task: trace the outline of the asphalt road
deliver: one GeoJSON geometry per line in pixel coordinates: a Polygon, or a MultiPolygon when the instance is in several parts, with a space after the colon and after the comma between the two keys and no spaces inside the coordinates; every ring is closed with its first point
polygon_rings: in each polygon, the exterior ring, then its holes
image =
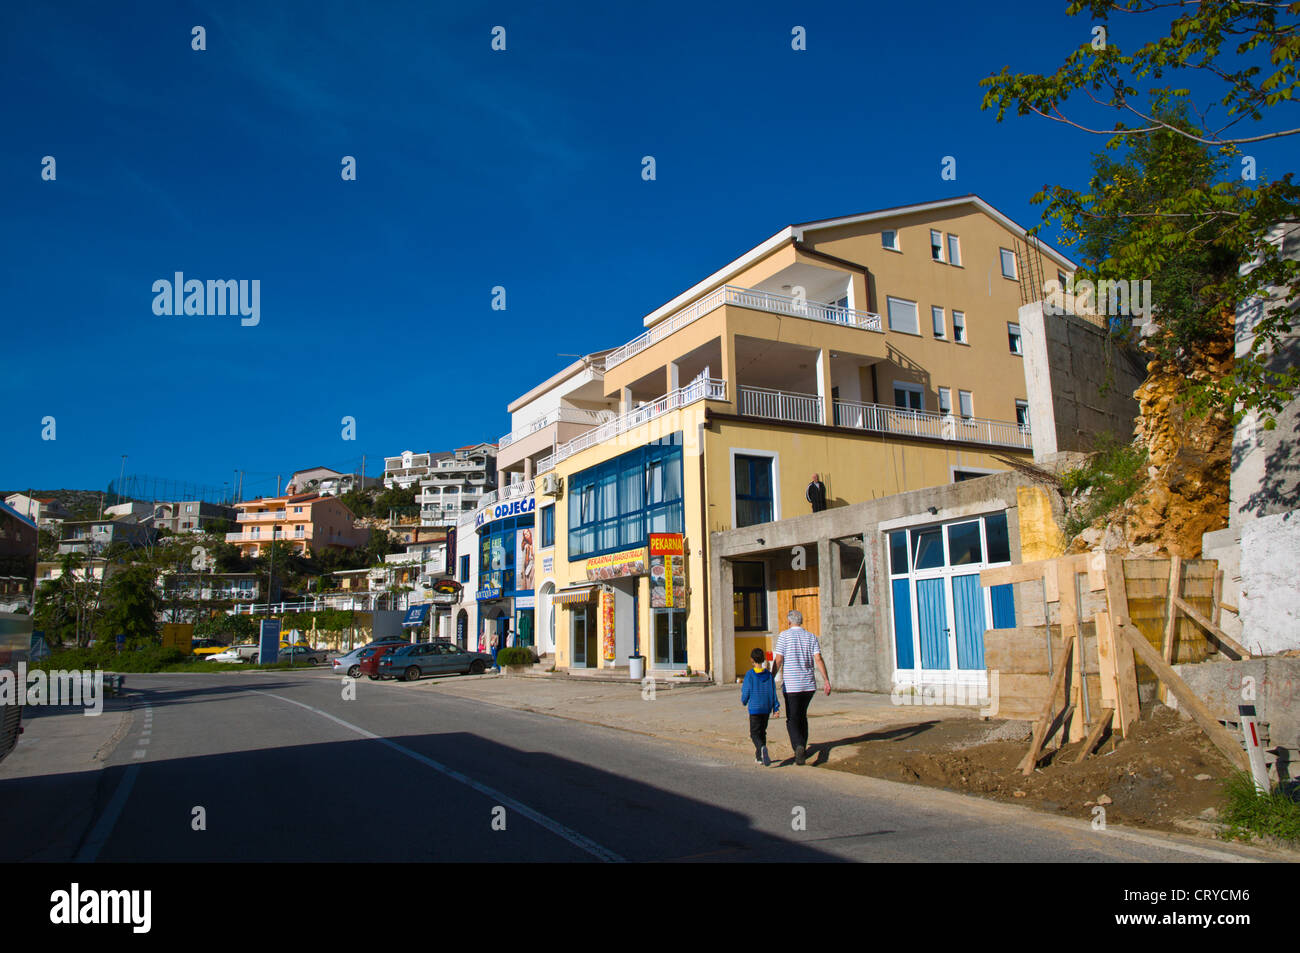
{"type": "MultiPolygon", "coordinates": [[[[341,679],[319,670],[308,673],[130,676],[134,699],[128,728],[100,776],[86,829],[68,860],[95,861],[857,861],[884,862],[983,861],[1219,861],[1249,854],[1208,842],[1118,831],[1092,831],[1086,823],[1031,814],[1024,809],[810,767],[761,768],[698,748],[390,683],[356,682],[356,699],[344,699],[341,679]]],[[[63,797],[58,776],[43,779],[42,797],[63,797]]],[[[85,782],[68,776],[66,795],[85,798],[85,782]]]]}

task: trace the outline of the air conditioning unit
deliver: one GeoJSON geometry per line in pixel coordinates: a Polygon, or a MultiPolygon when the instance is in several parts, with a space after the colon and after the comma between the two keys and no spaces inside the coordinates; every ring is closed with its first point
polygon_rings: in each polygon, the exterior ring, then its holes
{"type": "Polygon", "coordinates": [[[557,498],[561,496],[563,492],[563,479],[560,475],[553,473],[548,473],[543,477],[542,490],[543,494],[557,498]]]}

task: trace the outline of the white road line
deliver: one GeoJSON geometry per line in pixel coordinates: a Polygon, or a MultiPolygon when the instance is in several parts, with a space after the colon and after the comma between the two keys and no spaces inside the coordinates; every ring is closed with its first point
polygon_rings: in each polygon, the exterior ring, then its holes
{"type": "Polygon", "coordinates": [[[74,860],[79,863],[93,863],[109,837],[124,807],[139,770],[139,765],[130,765],[126,770],[122,779],[110,802],[96,824],[89,837],[80,850],[74,860]]]}
{"type": "Polygon", "coordinates": [[[143,749],[138,749],[133,752],[133,759],[137,759],[137,760],[145,758],[147,756],[147,752],[143,749]]]}
{"type": "Polygon", "coordinates": [[[492,788],[479,782],[460,772],[379,735],[345,721],[325,711],[283,696],[256,690],[249,690],[255,694],[264,695],[305,709],[321,716],[364,737],[378,742],[490,798],[605,862],[624,862],[622,857],[583,835],[492,788]]]}

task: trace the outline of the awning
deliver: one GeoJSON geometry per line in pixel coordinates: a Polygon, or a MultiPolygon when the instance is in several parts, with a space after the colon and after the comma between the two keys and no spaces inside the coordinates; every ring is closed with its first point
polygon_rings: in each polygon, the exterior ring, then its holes
{"type": "Polygon", "coordinates": [[[598,587],[592,586],[571,587],[557,591],[553,598],[553,604],[560,605],[588,602],[592,600],[598,587]]]}

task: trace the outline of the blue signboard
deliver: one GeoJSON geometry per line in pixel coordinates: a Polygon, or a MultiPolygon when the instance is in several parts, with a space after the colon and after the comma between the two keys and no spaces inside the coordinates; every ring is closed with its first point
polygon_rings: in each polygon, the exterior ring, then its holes
{"type": "Polygon", "coordinates": [[[262,620],[259,625],[259,655],[258,660],[260,664],[271,664],[276,662],[278,658],[282,624],[280,620],[262,620]]]}
{"type": "Polygon", "coordinates": [[[502,589],[498,587],[493,588],[486,588],[478,590],[475,597],[479,601],[488,601],[500,599],[502,595],[502,589]]]}
{"type": "Polygon", "coordinates": [[[536,503],[535,498],[529,497],[521,499],[499,503],[484,510],[477,514],[475,521],[476,528],[486,523],[511,517],[524,515],[534,512],[536,503]]]}
{"type": "Polygon", "coordinates": [[[419,626],[425,624],[430,606],[427,604],[423,604],[409,607],[402,622],[403,627],[412,626],[419,626]]]}

